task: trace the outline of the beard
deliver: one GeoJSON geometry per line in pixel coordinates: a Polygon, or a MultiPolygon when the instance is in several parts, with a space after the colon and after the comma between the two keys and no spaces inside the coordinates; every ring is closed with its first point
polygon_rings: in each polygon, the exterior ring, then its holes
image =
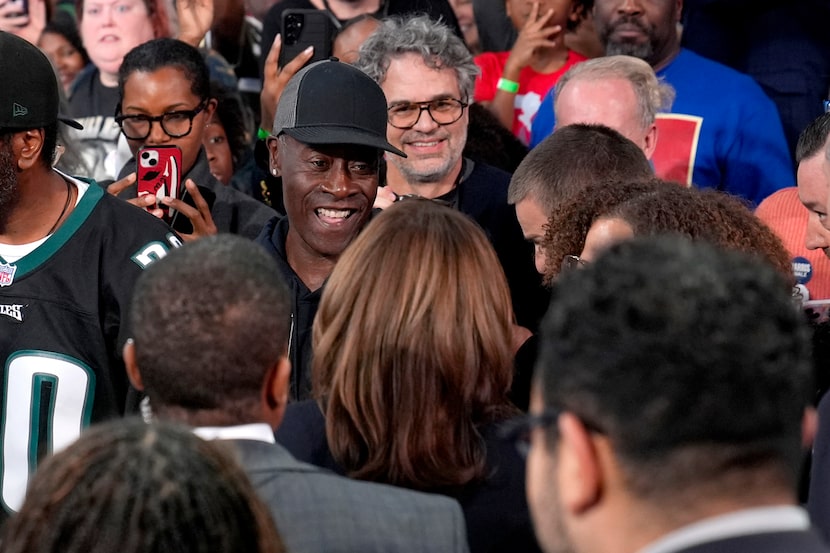
{"type": "Polygon", "coordinates": [[[0,233],[5,232],[7,221],[19,201],[19,195],[18,178],[16,168],[16,162],[13,152],[11,142],[11,136],[0,138],[0,233]]]}
{"type": "Polygon", "coordinates": [[[547,446],[541,443],[535,443],[527,459],[526,491],[529,509],[537,541],[544,553],[576,553],[577,549],[566,524],[566,508],[563,504],[560,491],[556,483],[557,462],[554,458],[554,452],[546,450],[547,446]]]}
{"type": "Polygon", "coordinates": [[[605,56],[618,55],[626,55],[638,58],[652,64],[655,48],[656,37],[654,35],[653,31],[639,21],[638,19],[629,17],[623,17],[618,20],[610,24],[599,32],[601,41],[605,46],[606,51],[605,56]],[[643,43],[638,43],[616,39],[612,37],[615,30],[623,24],[638,27],[644,35],[648,37],[647,41],[643,43]]]}
{"type": "Polygon", "coordinates": [[[551,492],[542,507],[544,515],[542,520],[539,515],[533,516],[534,528],[540,546],[545,553],[576,553],[576,549],[564,522],[562,515],[564,508],[561,504],[558,493],[551,492]]]}
{"type": "Polygon", "coordinates": [[[467,127],[465,122],[461,128],[452,128],[458,123],[453,123],[447,126],[441,127],[433,133],[424,134],[414,130],[407,131],[401,138],[401,142],[424,140],[447,139],[449,146],[443,158],[430,157],[422,159],[412,155],[407,158],[391,155],[386,156],[387,162],[394,165],[408,183],[413,186],[421,184],[434,184],[446,178],[453,170],[463,156],[463,149],[467,139],[467,127]]]}
{"type": "Polygon", "coordinates": [[[651,42],[647,42],[642,44],[637,44],[622,42],[612,42],[608,41],[606,47],[606,56],[619,55],[625,55],[635,57],[643,60],[649,62],[654,52],[651,42]]]}

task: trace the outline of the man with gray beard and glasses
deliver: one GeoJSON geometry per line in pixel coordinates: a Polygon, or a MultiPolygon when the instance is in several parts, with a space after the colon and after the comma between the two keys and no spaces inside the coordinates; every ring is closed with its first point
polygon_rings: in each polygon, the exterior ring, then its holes
{"type": "Polygon", "coordinates": [[[547,295],[534,268],[532,244],[525,242],[513,207],[506,202],[510,174],[494,167],[475,162],[463,156],[469,120],[468,106],[472,99],[475,80],[479,70],[466,46],[447,26],[423,16],[404,20],[393,18],[384,21],[360,48],[360,56],[355,65],[378,83],[386,95],[388,120],[386,136],[391,144],[405,153],[407,157],[387,156],[386,186],[379,189],[375,207],[387,207],[391,202],[414,195],[440,201],[469,216],[484,229],[498,256],[508,281],[518,324],[534,330],[543,313],[547,295]]]}

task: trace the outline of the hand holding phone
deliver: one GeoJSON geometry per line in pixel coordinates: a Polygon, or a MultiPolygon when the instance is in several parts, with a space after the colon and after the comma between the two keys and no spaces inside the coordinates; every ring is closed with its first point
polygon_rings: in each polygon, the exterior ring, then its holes
{"type": "Polygon", "coordinates": [[[286,9],[282,15],[282,44],[279,59],[279,67],[283,67],[310,46],[313,46],[313,55],[307,63],[328,59],[332,54],[333,39],[336,27],[334,19],[327,11],[314,9],[286,9]]]}
{"type": "Polygon", "coordinates": [[[139,197],[151,194],[157,197],[156,204],[157,208],[162,210],[164,221],[170,222],[174,214],[174,210],[168,208],[166,204],[160,202],[157,198],[168,197],[178,199],[181,185],[182,155],[181,150],[175,146],[144,146],[137,152],[137,191],[139,197]]]}
{"type": "Polygon", "coordinates": [[[3,8],[3,12],[6,12],[6,17],[27,16],[29,11],[28,6],[28,0],[6,0],[6,2],[0,4],[3,8]]]}

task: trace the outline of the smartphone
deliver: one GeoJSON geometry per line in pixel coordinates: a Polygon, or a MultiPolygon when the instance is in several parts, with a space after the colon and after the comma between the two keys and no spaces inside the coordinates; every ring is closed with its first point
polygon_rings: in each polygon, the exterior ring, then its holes
{"type": "Polygon", "coordinates": [[[287,9],[282,14],[282,45],[278,65],[283,67],[309,46],[314,46],[314,53],[308,63],[328,59],[332,54],[333,39],[336,29],[336,23],[332,15],[328,11],[313,9],[287,9]]]}
{"type": "MultiPolygon", "coordinates": [[[[149,194],[154,194],[157,198],[164,196],[179,198],[182,174],[182,152],[177,146],[146,146],[139,149],[137,156],[137,191],[139,197],[149,194]]],[[[174,210],[170,209],[165,205],[157,201],[157,207],[163,210],[164,218],[169,224],[174,214],[174,210]]]]}
{"type": "Polygon", "coordinates": [[[16,13],[20,15],[28,15],[28,0],[9,0],[8,3],[11,7],[15,8],[16,13]]]}

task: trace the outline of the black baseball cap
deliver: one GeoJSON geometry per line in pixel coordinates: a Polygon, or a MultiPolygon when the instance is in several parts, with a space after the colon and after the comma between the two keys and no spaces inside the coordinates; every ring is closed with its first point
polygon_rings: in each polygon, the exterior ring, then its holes
{"type": "Polygon", "coordinates": [[[333,58],[313,63],[303,68],[290,79],[281,95],[277,108],[274,122],[273,133],[278,136],[284,133],[303,143],[312,145],[335,144],[353,144],[375,147],[406,158],[406,154],[389,144],[386,138],[387,120],[387,105],[385,96],[379,85],[362,71],[350,65],[333,58]]]}
{"type": "Polygon", "coordinates": [[[57,78],[49,60],[38,48],[26,40],[7,32],[0,31],[0,75],[4,75],[4,82],[0,87],[0,129],[33,129],[46,127],[60,121],[77,129],[84,129],[80,123],[59,114],[60,97],[57,78]]]}

